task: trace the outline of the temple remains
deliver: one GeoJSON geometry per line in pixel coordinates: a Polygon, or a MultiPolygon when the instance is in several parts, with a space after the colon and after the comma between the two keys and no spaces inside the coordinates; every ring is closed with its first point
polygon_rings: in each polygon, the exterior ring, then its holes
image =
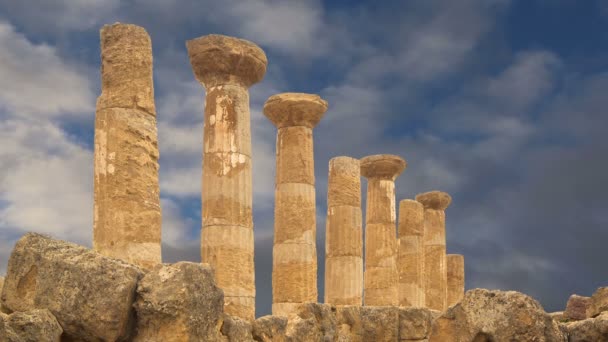
{"type": "MultiPolygon", "coordinates": [[[[433,191],[417,195],[415,199],[402,199],[397,208],[395,181],[406,168],[406,161],[397,155],[380,154],[357,159],[345,156],[334,157],[329,163],[327,202],[325,278],[325,302],[334,305],[424,307],[442,311],[461,300],[464,293],[464,260],[462,255],[446,255],[445,211],[452,199],[446,192],[433,191]],[[362,218],[361,177],[368,179],[364,228],[362,218]]],[[[251,131],[249,88],[263,79],[268,63],[264,50],[249,41],[220,35],[207,35],[188,41],[186,45],[195,78],[205,89],[202,189],[201,260],[211,266],[217,284],[224,291],[224,311],[230,315],[250,321],[255,319],[254,229],[253,225],[251,131]]],[[[149,269],[161,262],[161,215],[158,176],[158,152],[152,72],[151,41],[145,30],[134,25],[114,24],[101,30],[102,92],[98,100],[95,125],[95,194],[94,249],[101,253],[149,269]]],[[[287,316],[293,313],[301,303],[317,303],[316,196],[314,166],[313,130],[328,109],[328,103],[317,95],[301,93],[282,93],[270,97],[264,105],[263,114],[277,127],[272,294],[273,315],[287,316]]]]}
{"type": "Polygon", "coordinates": [[[134,25],[116,24],[103,27],[101,31],[101,74],[102,86],[96,109],[94,143],[94,208],[93,247],[101,254],[126,261],[148,269],[161,262],[161,215],[159,183],[158,179],[159,157],[152,71],[152,50],[150,37],[144,29],[134,25]]]}

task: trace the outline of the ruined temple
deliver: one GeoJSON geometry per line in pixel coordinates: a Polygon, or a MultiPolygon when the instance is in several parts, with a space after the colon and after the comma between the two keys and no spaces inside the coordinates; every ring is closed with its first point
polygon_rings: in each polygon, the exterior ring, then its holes
{"type": "Polygon", "coordinates": [[[262,81],[269,63],[263,50],[251,41],[219,35],[205,35],[185,43],[195,78],[205,89],[202,183],[201,262],[161,263],[161,215],[158,173],[158,146],[154,95],[151,40],[144,28],[118,23],[101,28],[101,90],[95,114],[93,250],[33,233],[23,236],[12,251],[6,278],[0,278],[0,341],[436,341],[608,341],[608,288],[601,288],[591,297],[572,296],[564,314],[547,314],[536,300],[520,293],[477,289],[465,293],[464,256],[446,253],[446,210],[453,199],[446,192],[430,191],[397,201],[394,182],[408,166],[403,157],[388,154],[372,155],[359,159],[340,155],[330,160],[328,174],[324,303],[317,303],[317,234],[314,163],[314,128],[326,114],[331,116],[331,104],[314,94],[284,92],[269,97],[262,112],[277,127],[272,292],[272,315],[256,318],[252,169],[249,87],[262,81]],[[361,177],[367,180],[365,219],[363,223],[361,177]]]}

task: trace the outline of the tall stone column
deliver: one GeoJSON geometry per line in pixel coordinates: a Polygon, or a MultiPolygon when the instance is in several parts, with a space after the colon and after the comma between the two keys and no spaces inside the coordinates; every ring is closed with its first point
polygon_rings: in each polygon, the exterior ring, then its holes
{"type": "Polygon", "coordinates": [[[325,289],[325,303],[340,305],[362,305],[363,283],[363,263],[361,194],[360,167],[359,160],[348,157],[334,157],[329,163],[326,232],[325,289]]]}
{"type": "Polygon", "coordinates": [[[447,254],[447,306],[449,307],[461,301],[464,295],[464,283],[465,279],[464,270],[464,256],[457,254],[447,254]]]}
{"type": "Polygon", "coordinates": [[[409,199],[405,199],[399,202],[399,218],[398,229],[399,241],[398,260],[399,288],[399,305],[405,307],[425,307],[424,275],[424,243],[423,239],[424,227],[424,208],[422,204],[414,200],[409,199]]]}
{"type": "Polygon", "coordinates": [[[267,61],[265,54],[257,45],[245,40],[219,35],[208,35],[188,41],[187,46],[191,64],[196,78],[206,89],[204,131],[202,191],[202,240],[201,249],[202,261],[213,267],[217,284],[224,292],[225,313],[248,320],[254,320],[255,314],[254,241],[252,211],[252,174],[250,113],[248,88],[262,79],[266,71],[267,61]]]}
{"type": "Polygon", "coordinates": [[[426,307],[436,310],[443,311],[447,308],[447,272],[446,249],[445,210],[451,202],[451,198],[447,193],[438,191],[433,191],[425,193],[418,194],[415,199],[424,206],[424,233],[425,287],[425,297],[426,307]]]}
{"type": "Polygon", "coordinates": [[[406,161],[396,155],[374,155],[360,159],[361,169],[361,175],[367,179],[367,193],[365,239],[364,305],[369,306],[399,305],[398,291],[396,220],[395,179],[402,173],[406,166],[406,161]]]}
{"type": "Polygon", "coordinates": [[[153,85],[151,40],[144,28],[133,25],[116,23],[101,28],[101,70],[102,90],[97,102],[94,139],[94,207],[93,248],[101,254],[126,261],[148,269],[161,262],[161,214],[158,175],[159,171],[156,117],[153,85]]]}
{"type": "Polygon", "coordinates": [[[299,303],[317,302],[317,272],[315,182],[313,148],[313,129],[327,110],[327,102],[316,95],[299,93],[283,93],[269,97],[264,106],[264,114],[278,129],[276,145],[276,172],[272,285],[273,295],[272,315],[289,315],[299,303]]]}

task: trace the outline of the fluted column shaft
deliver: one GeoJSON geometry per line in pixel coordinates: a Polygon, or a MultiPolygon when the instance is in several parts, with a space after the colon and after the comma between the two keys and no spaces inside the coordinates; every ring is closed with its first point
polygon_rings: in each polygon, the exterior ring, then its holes
{"type": "Polygon", "coordinates": [[[443,311],[447,309],[447,272],[446,249],[445,210],[452,199],[446,193],[438,192],[429,192],[415,196],[416,200],[422,203],[424,207],[424,251],[425,273],[425,299],[426,307],[436,310],[443,311]]]}
{"type": "Polygon", "coordinates": [[[400,201],[399,210],[399,222],[398,227],[399,243],[398,260],[399,288],[399,305],[405,307],[425,307],[424,277],[424,243],[423,239],[424,227],[424,208],[422,204],[414,200],[408,199],[400,201]]]}
{"type": "Polygon", "coordinates": [[[272,309],[273,315],[289,315],[299,303],[317,302],[317,263],[316,240],[316,212],[313,143],[313,129],[327,109],[327,103],[315,95],[298,93],[285,93],[271,96],[264,105],[264,113],[278,128],[276,144],[276,172],[272,285],[273,301],[272,309]]]}
{"type": "Polygon", "coordinates": [[[126,261],[148,269],[161,262],[161,214],[158,175],[159,166],[158,161],[159,157],[152,71],[152,51],[150,38],[144,28],[127,24],[105,25],[101,30],[101,68],[102,90],[97,102],[94,143],[94,207],[93,248],[101,254],[126,261]]]}
{"type": "Polygon", "coordinates": [[[464,295],[465,284],[464,265],[464,256],[457,254],[447,254],[447,307],[451,306],[461,301],[464,295]]]}
{"type": "Polygon", "coordinates": [[[396,219],[395,188],[394,180],[405,168],[405,161],[397,156],[378,155],[361,158],[361,175],[367,178],[367,192],[365,238],[364,305],[371,306],[398,305],[399,301],[398,292],[397,256],[396,219]]]}
{"type": "Polygon", "coordinates": [[[329,164],[326,233],[325,287],[325,303],[340,305],[362,305],[363,285],[363,263],[361,194],[360,171],[360,164],[358,160],[348,157],[337,157],[330,160],[329,164]]]}
{"type": "Polygon", "coordinates": [[[252,173],[249,95],[248,88],[264,76],[267,61],[263,51],[253,43],[235,38],[217,35],[210,35],[187,41],[187,47],[195,75],[206,89],[204,116],[204,139],[203,154],[201,260],[213,267],[217,284],[224,292],[224,311],[232,315],[249,320],[255,319],[255,298],[254,239],[252,209],[252,173]]]}

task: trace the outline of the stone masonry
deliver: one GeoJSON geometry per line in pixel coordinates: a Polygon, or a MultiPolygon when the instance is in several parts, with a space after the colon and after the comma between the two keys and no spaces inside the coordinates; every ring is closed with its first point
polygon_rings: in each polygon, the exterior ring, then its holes
{"type": "Polygon", "coordinates": [[[362,305],[363,285],[363,256],[360,166],[359,160],[348,157],[334,157],[329,163],[326,232],[325,277],[325,303],[337,305],[362,305]]]}
{"type": "Polygon", "coordinates": [[[426,307],[435,310],[444,311],[447,307],[447,272],[446,249],[445,214],[445,210],[451,202],[451,198],[447,193],[438,191],[433,191],[425,193],[418,194],[415,199],[423,204],[425,224],[424,232],[425,266],[425,297],[426,307]]]}
{"type": "Polygon", "coordinates": [[[449,307],[461,301],[464,295],[465,290],[464,289],[465,280],[464,277],[464,256],[457,254],[447,254],[447,306],[449,307]]]}
{"type": "Polygon", "coordinates": [[[403,171],[406,167],[406,161],[396,155],[373,155],[361,159],[361,175],[368,179],[367,191],[365,241],[364,305],[370,306],[399,305],[398,286],[397,261],[396,216],[395,191],[395,180],[403,171]]]}
{"type": "Polygon", "coordinates": [[[399,305],[405,307],[425,307],[424,277],[424,243],[423,239],[424,227],[424,209],[422,204],[414,200],[409,199],[405,199],[399,202],[399,212],[398,233],[399,237],[398,250],[399,299],[399,305]]]}
{"type": "Polygon", "coordinates": [[[134,25],[118,23],[101,28],[101,69],[102,91],[97,101],[94,142],[94,209],[93,242],[94,249],[104,255],[126,261],[148,269],[161,262],[161,214],[158,175],[158,147],[152,71],[152,51],[150,38],[143,28],[134,25]]]}
{"type": "Polygon", "coordinates": [[[205,88],[204,131],[202,193],[202,226],[201,249],[202,261],[211,265],[215,272],[216,281],[225,294],[225,312],[251,321],[255,315],[254,241],[252,211],[252,175],[249,95],[248,88],[262,79],[266,71],[267,61],[265,54],[257,45],[245,40],[219,35],[208,35],[187,41],[188,52],[195,77],[205,88]]]}
{"type": "Polygon", "coordinates": [[[327,109],[327,102],[316,95],[300,93],[282,93],[270,97],[264,105],[264,114],[278,129],[276,144],[276,172],[273,259],[272,283],[273,295],[272,311],[274,315],[289,315],[299,303],[317,303],[317,274],[315,186],[313,144],[313,129],[322,118],[327,109]]]}

